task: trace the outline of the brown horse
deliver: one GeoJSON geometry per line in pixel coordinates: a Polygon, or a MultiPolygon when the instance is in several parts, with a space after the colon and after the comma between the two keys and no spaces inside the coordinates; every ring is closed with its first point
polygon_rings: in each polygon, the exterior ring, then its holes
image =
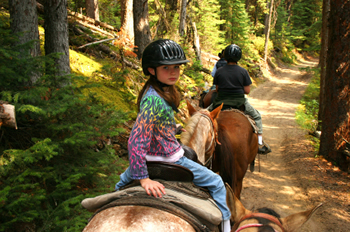
{"type": "Polygon", "coordinates": [[[257,134],[254,133],[251,124],[245,116],[238,112],[227,110],[220,112],[222,106],[217,108],[211,112],[205,109],[197,110],[187,101],[190,118],[185,128],[186,132],[183,132],[181,136],[181,142],[185,145],[190,147],[197,152],[198,158],[203,164],[212,159],[212,170],[219,173],[223,180],[229,184],[234,191],[236,195],[239,199],[242,188],[242,183],[249,164],[253,164],[256,155],[258,151],[258,143],[257,134]],[[216,142],[214,155],[210,158],[213,145],[216,142]]]}
{"type": "Polygon", "coordinates": [[[299,230],[301,226],[307,222],[315,212],[318,209],[322,206],[322,203],[309,210],[293,214],[288,216],[284,218],[280,218],[280,217],[274,210],[267,208],[258,209],[257,212],[252,212],[246,209],[242,204],[236,197],[230,187],[226,185],[227,195],[227,204],[230,209],[231,213],[231,221],[234,222],[233,226],[231,231],[240,232],[240,231],[249,232],[265,231],[284,232],[294,232],[299,230]]]}
{"type": "Polygon", "coordinates": [[[214,93],[216,93],[216,90],[211,90],[206,94],[201,94],[201,97],[199,101],[199,106],[202,108],[206,108],[211,104],[213,99],[212,98],[214,93]]]}

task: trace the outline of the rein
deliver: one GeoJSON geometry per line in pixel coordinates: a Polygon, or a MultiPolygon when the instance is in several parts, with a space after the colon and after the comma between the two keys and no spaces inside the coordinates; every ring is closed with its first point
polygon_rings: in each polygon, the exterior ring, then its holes
{"type": "MultiPolygon", "coordinates": [[[[257,217],[260,218],[266,219],[272,222],[281,228],[282,232],[286,232],[285,231],[280,221],[275,217],[271,215],[263,213],[252,213],[243,217],[232,229],[232,231],[239,232],[247,228],[257,227],[261,227],[265,225],[259,223],[255,223],[249,224],[239,227],[239,226],[243,221],[249,219],[257,217]]],[[[277,232],[276,230],[273,231],[277,232]]]]}
{"type": "MultiPolygon", "coordinates": [[[[212,126],[212,129],[214,136],[212,136],[212,139],[209,146],[205,151],[205,154],[208,154],[208,150],[209,151],[213,150],[213,148],[215,149],[216,144],[222,145],[221,144],[218,140],[218,135],[217,130],[215,126],[214,120],[210,115],[208,112],[201,112],[201,116],[205,118],[209,121],[212,126]]],[[[204,164],[204,166],[208,167],[211,163],[213,158],[213,153],[212,153],[209,158],[204,164]]]]}

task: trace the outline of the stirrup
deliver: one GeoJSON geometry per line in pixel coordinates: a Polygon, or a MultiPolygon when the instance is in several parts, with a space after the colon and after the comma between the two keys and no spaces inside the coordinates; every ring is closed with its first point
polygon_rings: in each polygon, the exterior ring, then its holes
{"type": "Polygon", "coordinates": [[[271,152],[271,147],[270,149],[269,145],[264,142],[263,141],[263,145],[259,145],[258,153],[260,154],[264,154],[265,155],[271,152]]]}

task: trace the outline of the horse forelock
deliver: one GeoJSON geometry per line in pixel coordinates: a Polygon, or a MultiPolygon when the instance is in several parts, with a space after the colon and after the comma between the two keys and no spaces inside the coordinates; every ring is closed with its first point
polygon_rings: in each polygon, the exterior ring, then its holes
{"type": "Polygon", "coordinates": [[[265,207],[257,209],[257,212],[262,213],[268,214],[273,216],[277,218],[280,218],[280,216],[277,212],[272,209],[265,207]]]}

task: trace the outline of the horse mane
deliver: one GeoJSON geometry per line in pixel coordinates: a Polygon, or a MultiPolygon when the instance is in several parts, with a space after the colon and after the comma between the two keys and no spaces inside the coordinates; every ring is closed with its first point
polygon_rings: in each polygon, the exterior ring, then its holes
{"type": "MultiPolygon", "coordinates": [[[[275,230],[269,225],[267,224],[270,222],[269,220],[264,218],[257,217],[254,219],[258,220],[259,223],[264,225],[264,226],[259,228],[258,231],[259,232],[274,232],[275,230]]],[[[280,217],[280,216],[277,212],[270,208],[264,207],[262,208],[257,209],[257,212],[266,214],[271,215],[275,217],[281,222],[280,217]]]]}
{"type": "Polygon", "coordinates": [[[198,111],[190,117],[190,118],[185,127],[186,132],[183,132],[181,135],[181,142],[185,145],[187,145],[191,139],[194,133],[196,128],[197,128],[199,120],[200,120],[201,115],[202,114],[198,112],[209,111],[205,109],[201,109],[203,110],[198,111]]]}
{"type": "Polygon", "coordinates": [[[277,218],[280,218],[280,216],[277,212],[272,209],[265,207],[263,207],[256,210],[260,213],[263,213],[271,215],[277,218]]]}

